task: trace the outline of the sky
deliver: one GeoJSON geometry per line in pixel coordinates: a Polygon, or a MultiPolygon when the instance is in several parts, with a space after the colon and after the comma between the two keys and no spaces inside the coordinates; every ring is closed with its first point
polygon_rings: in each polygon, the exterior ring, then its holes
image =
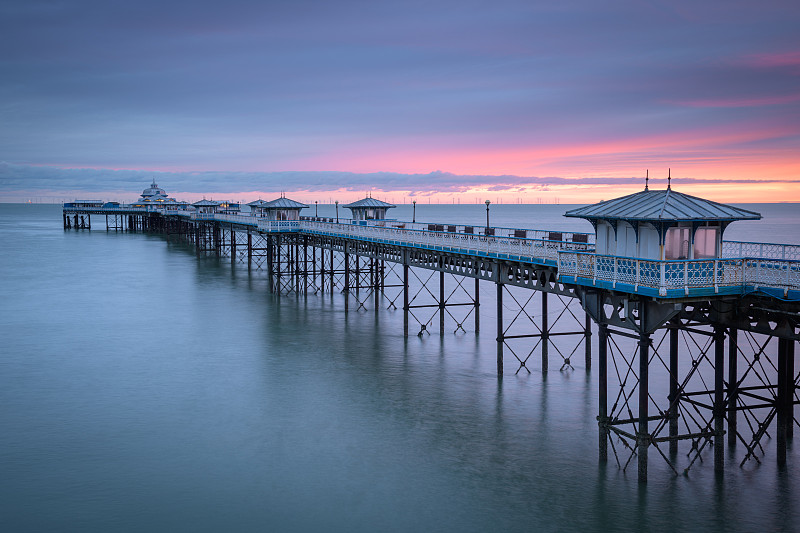
{"type": "Polygon", "coordinates": [[[665,188],[668,173],[675,189],[726,203],[800,201],[800,2],[792,1],[720,1],[472,0],[334,1],[4,0],[0,5],[0,201],[52,200],[80,198],[133,199],[154,179],[173,196],[189,200],[201,198],[272,199],[282,192],[301,201],[354,200],[368,194],[400,203],[420,198],[426,201],[591,203],[641,190],[648,171],[651,188],[665,188]]]}

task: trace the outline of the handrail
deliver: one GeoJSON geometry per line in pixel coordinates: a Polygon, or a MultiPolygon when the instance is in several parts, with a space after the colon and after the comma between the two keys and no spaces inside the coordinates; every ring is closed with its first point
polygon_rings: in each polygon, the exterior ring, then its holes
{"type": "Polygon", "coordinates": [[[789,260],[800,260],[800,245],[771,243],[744,242],[742,241],[722,241],[721,257],[726,258],[755,258],[789,260]]]}
{"type": "Polygon", "coordinates": [[[691,289],[706,288],[718,292],[721,287],[745,286],[779,288],[785,290],[800,290],[800,260],[779,260],[759,258],[729,258],[690,260],[651,260],[569,251],[558,251],[558,277],[572,277],[590,280],[594,286],[598,281],[607,283],[614,287],[618,284],[626,284],[634,287],[635,292],[641,287],[656,289],[661,296],[666,296],[670,291],[681,290],[688,295],[691,289]]]}
{"type": "Polygon", "coordinates": [[[593,244],[543,239],[535,239],[435,231],[394,227],[365,226],[354,224],[339,224],[304,220],[300,222],[300,230],[321,234],[366,239],[371,241],[420,247],[478,255],[525,259],[546,263],[555,264],[558,250],[564,249],[586,251],[593,248],[593,244]]]}

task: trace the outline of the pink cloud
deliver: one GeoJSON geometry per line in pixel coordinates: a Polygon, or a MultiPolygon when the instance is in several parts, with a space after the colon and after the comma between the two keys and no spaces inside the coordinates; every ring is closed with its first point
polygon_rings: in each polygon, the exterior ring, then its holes
{"type": "Polygon", "coordinates": [[[763,68],[800,67],[800,51],[792,51],[783,53],[769,54],[752,54],[744,57],[743,63],[749,66],[763,68]]]}
{"type": "Polygon", "coordinates": [[[707,99],[680,101],[670,101],[667,103],[688,107],[702,108],[709,107],[757,107],[786,104],[800,101],[800,93],[795,95],[769,96],[750,98],[707,99]]]}

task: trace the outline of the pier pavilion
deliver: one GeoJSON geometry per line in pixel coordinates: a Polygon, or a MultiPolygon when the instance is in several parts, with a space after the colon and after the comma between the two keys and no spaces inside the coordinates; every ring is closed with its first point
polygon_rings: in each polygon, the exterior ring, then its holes
{"type": "Polygon", "coordinates": [[[230,258],[231,264],[265,272],[274,293],[340,293],[346,310],[390,308],[402,311],[405,336],[416,323],[419,336],[429,335],[438,316],[439,332],[480,330],[480,283],[493,285],[498,375],[503,375],[506,361],[518,363],[517,372],[527,371],[536,354],[545,373],[552,356],[568,371],[582,346],[585,366],[597,368],[600,461],[616,460],[621,469],[635,463],[640,481],[647,480],[649,452],[654,451],[677,473],[691,469],[708,449],[713,449],[714,470],[723,471],[727,447],[740,453],[741,465],[762,460],[766,435],[774,435],[778,464],[784,464],[795,424],[794,409],[798,403],[795,346],[800,337],[800,246],[724,241],[724,227],[736,220],[758,219],[758,214],[690,197],[669,189],[612,200],[566,213],[594,221],[595,234],[524,228],[496,228],[493,235],[470,233],[473,228],[454,221],[443,230],[415,221],[386,225],[384,211],[365,212],[357,221],[299,220],[286,220],[218,213],[215,202],[172,213],[156,207],[64,205],[65,229],[71,217],[120,213],[128,218],[128,230],[143,230],[185,240],[201,253],[230,258]],[[670,389],[663,398],[650,386],[657,383],[670,389]],[[591,338],[597,332],[597,354],[593,359],[591,338]],[[624,350],[624,339],[635,342],[633,353],[624,350]],[[563,309],[553,317],[553,302],[563,309]]]}
{"type": "Polygon", "coordinates": [[[250,209],[250,215],[256,217],[263,217],[267,215],[263,207],[269,203],[261,199],[257,200],[252,202],[247,203],[250,209]]]}
{"type": "Polygon", "coordinates": [[[203,199],[192,204],[197,214],[212,214],[217,213],[220,209],[220,202],[215,201],[211,200],[203,199]]]}
{"type": "Polygon", "coordinates": [[[268,220],[275,221],[300,221],[300,211],[309,206],[283,196],[279,198],[268,202],[263,203],[260,207],[264,217],[268,220]]]}
{"type": "Polygon", "coordinates": [[[353,223],[365,224],[369,221],[377,221],[386,220],[386,214],[387,210],[396,206],[371,197],[367,197],[358,201],[342,206],[351,210],[353,223]]]}
{"type": "Polygon", "coordinates": [[[760,214],[732,206],[717,203],[678,192],[669,187],[664,190],[651,190],[647,188],[643,191],[613,200],[583,207],[566,212],[564,216],[582,218],[592,223],[596,233],[596,254],[656,260],[712,259],[721,257],[722,239],[725,228],[732,222],[739,220],[757,220],[761,218],[760,214]]]}

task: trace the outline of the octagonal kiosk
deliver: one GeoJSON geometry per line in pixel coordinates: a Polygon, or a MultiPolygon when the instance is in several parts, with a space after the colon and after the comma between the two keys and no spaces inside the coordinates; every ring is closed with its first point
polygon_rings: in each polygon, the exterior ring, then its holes
{"type": "Polygon", "coordinates": [[[308,205],[283,197],[262,204],[257,208],[262,212],[262,217],[259,221],[258,226],[260,230],[267,231],[295,231],[299,230],[300,211],[308,205]]]}
{"type": "Polygon", "coordinates": [[[578,278],[591,278],[593,285],[661,296],[688,294],[690,288],[717,291],[721,282],[722,267],[715,261],[722,257],[722,234],[730,223],[737,220],[759,220],[761,215],[754,212],[677,192],[669,187],[664,190],[650,190],[647,186],[644,191],[568,211],[564,216],[588,219],[596,231],[596,246],[594,254],[580,254],[568,253],[559,255],[559,274],[571,279],[573,274],[578,284],[587,284],[578,278]]]}
{"type": "Polygon", "coordinates": [[[260,199],[257,200],[252,202],[247,203],[250,209],[250,215],[256,217],[266,217],[267,213],[264,207],[270,203],[260,199]]]}
{"type": "Polygon", "coordinates": [[[720,258],[723,231],[734,220],[757,220],[762,217],[758,213],[677,192],[669,188],[663,190],[645,190],[631,195],[568,211],[564,216],[588,219],[596,230],[596,254],[659,260],[683,260],[720,258]]]}
{"type": "Polygon", "coordinates": [[[192,218],[199,219],[213,219],[214,214],[218,212],[220,207],[220,202],[204,199],[192,204],[195,209],[195,213],[193,213],[192,218]]]}
{"type": "Polygon", "coordinates": [[[368,225],[366,224],[384,225],[386,218],[386,211],[397,206],[369,197],[342,206],[349,209],[352,211],[352,223],[355,224],[368,225]]]}

